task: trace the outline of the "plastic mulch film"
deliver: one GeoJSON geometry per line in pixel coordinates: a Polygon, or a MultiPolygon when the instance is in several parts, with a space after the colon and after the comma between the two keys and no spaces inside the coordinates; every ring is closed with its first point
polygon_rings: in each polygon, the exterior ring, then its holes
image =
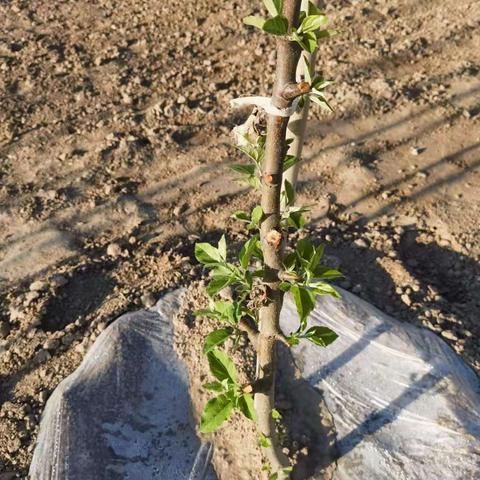
{"type": "MultiPolygon", "coordinates": [[[[342,291],[342,300],[322,296],[308,324],[328,326],[338,333],[339,338],[327,348],[320,348],[308,342],[302,342],[293,351],[295,360],[308,382],[321,391],[334,420],[337,436],[338,467],[333,478],[337,480],[415,479],[428,480],[480,479],[480,385],[478,377],[442,339],[429,330],[395,320],[352,294],[342,291]]],[[[287,300],[282,316],[281,324],[285,334],[296,329],[298,324],[294,305],[287,300]]]]}
{"type": "Polygon", "coordinates": [[[192,421],[186,371],[173,350],[172,316],[178,307],[177,301],[180,295],[178,291],[164,297],[154,310],[125,314],[109,326],[98,338],[77,370],[60,384],[48,401],[41,423],[39,436],[30,470],[32,480],[98,480],[133,479],[212,480],[216,478],[209,464],[211,456],[211,445],[201,445],[195,434],[192,421]]]}
{"type": "MultiPolygon", "coordinates": [[[[348,292],[342,292],[342,300],[323,297],[308,322],[332,327],[340,337],[326,349],[305,341],[293,350],[295,361],[310,384],[321,391],[335,423],[338,460],[334,480],[459,480],[480,479],[480,387],[478,377],[440,338],[428,330],[395,320],[348,292]]],[[[209,465],[211,445],[200,445],[192,427],[186,372],[172,348],[172,319],[182,292],[177,291],[166,296],[157,304],[156,311],[144,311],[124,315],[101,334],[78,369],[57,388],[47,403],[30,472],[33,480],[40,479],[165,479],[214,480],[215,476],[209,465]]],[[[286,334],[297,329],[298,322],[294,304],[286,298],[281,326],[286,334]]]]}

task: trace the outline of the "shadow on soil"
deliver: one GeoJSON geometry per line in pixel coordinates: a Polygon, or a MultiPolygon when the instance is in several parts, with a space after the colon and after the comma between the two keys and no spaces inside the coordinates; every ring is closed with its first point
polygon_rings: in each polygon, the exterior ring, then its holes
{"type": "Polygon", "coordinates": [[[284,345],[279,345],[278,366],[277,399],[278,406],[282,413],[283,420],[289,433],[290,450],[297,451],[298,458],[292,476],[292,480],[306,480],[317,474],[328,480],[335,469],[335,460],[337,456],[336,437],[333,420],[327,408],[321,393],[302,377],[296,367],[290,351],[284,345]]]}

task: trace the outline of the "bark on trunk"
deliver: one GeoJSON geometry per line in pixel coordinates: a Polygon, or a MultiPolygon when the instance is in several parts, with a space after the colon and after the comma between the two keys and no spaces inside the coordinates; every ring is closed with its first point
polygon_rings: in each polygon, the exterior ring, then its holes
{"type": "MultiPolygon", "coordinates": [[[[259,333],[257,345],[257,378],[263,389],[255,395],[255,405],[258,416],[258,428],[270,441],[272,446],[264,450],[274,473],[288,465],[287,457],[282,453],[276,434],[271,412],[275,405],[274,397],[276,364],[276,343],[280,333],[279,318],[283,300],[283,293],[278,287],[279,282],[278,274],[282,267],[283,237],[280,227],[280,196],[282,185],[282,166],[286,151],[286,133],[289,118],[269,115],[267,119],[267,133],[263,171],[261,205],[265,215],[260,229],[265,271],[264,280],[267,286],[268,296],[267,304],[259,310],[259,333]]],[[[295,83],[300,50],[297,44],[280,38],[277,42],[277,56],[276,75],[272,98],[273,104],[278,108],[288,108],[293,100],[282,95],[288,86],[295,83]]],[[[290,25],[297,26],[301,0],[285,0],[283,12],[290,25]]],[[[279,473],[279,478],[284,478],[279,473]]]]}

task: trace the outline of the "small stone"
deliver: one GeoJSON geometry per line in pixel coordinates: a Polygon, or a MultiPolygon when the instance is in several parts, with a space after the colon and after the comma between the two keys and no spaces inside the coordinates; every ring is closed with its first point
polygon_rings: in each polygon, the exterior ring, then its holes
{"type": "Polygon", "coordinates": [[[74,349],[77,353],[84,354],[86,352],[87,348],[87,347],[83,342],[78,344],[77,344],[74,349]]]}
{"type": "Polygon", "coordinates": [[[60,274],[56,274],[51,277],[50,282],[54,287],[60,287],[65,285],[68,283],[68,279],[64,276],[60,274]]]}
{"type": "Polygon", "coordinates": [[[355,239],[354,243],[358,248],[365,249],[369,247],[367,241],[362,238],[360,238],[356,240],[355,239]]]}
{"type": "Polygon", "coordinates": [[[410,151],[412,155],[417,156],[424,152],[426,149],[426,148],[414,146],[415,147],[411,147],[410,151]]]}
{"type": "Polygon", "coordinates": [[[40,295],[38,291],[30,291],[25,295],[24,304],[26,306],[30,305],[33,301],[37,299],[40,295]]]}
{"type": "Polygon", "coordinates": [[[181,95],[177,98],[177,102],[178,104],[182,104],[186,103],[187,100],[185,96],[181,95]]]}
{"type": "Polygon", "coordinates": [[[412,303],[412,301],[409,295],[405,293],[406,294],[401,295],[401,300],[408,306],[410,306],[412,303]]]}
{"type": "Polygon", "coordinates": [[[69,333],[65,335],[64,335],[61,340],[62,345],[66,346],[70,345],[73,341],[75,336],[69,333]]]}
{"type": "Polygon", "coordinates": [[[38,364],[40,364],[44,362],[50,358],[51,357],[50,353],[46,350],[44,349],[40,349],[35,356],[35,362],[38,364]]]}
{"type": "Polygon", "coordinates": [[[53,350],[57,349],[59,345],[59,341],[55,338],[50,338],[46,340],[43,345],[43,348],[47,350],[53,350]]]}
{"type": "Polygon", "coordinates": [[[378,78],[371,81],[369,86],[372,91],[381,96],[387,99],[391,99],[394,94],[394,90],[384,78],[378,78]]]}
{"type": "Polygon", "coordinates": [[[33,292],[40,292],[45,291],[47,290],[49,286],[47,282],[39,280],[32,282],[29,287],[29,290],[33,292]]]}
{"type": "Polygon", "coordinates": [[[107,323],[105,322],[100,322],[97,326],[97,331],[100,332],[101,332],[106,329],[107,325],[107,323]]]}
{"type": "Polygon", "coordinates": [[[352,288],[352,292],[356,294],[360,293],[362,291],[362,287],[361,284],[357,284],[352,288]]]}
{"type": "Polygon", "coordinates": [[[7,322],[3,321],[0,321],[0,338],[3,339],[7,337],[9,335],[10,331],[10,326],[7,322]]]}
{"type": "Polygon", "coordinates": [[[40,403],[45,403],[47,400],[49,396],[49,394],[47,390],[41,390],[38,395],[38,399],[40,403]]]}
{"type": "Polygon", "coordinates": [[[118,257],[122,255],[122,250],[119,244],[114,242],[109,244],[106,251],[107,255],[114,258],[118,257]]]}
{"type": "Polygon", "coordinates": [[[173,210],[173,214],[175,217],[179,217],[187,208],[187,205],[185,204],[179,204],[181,205],[177,205],[173,210]]]}
{"type": "Polygon", "coordinates": [[[149,292],[141,296],[141,301],[144,306],[148,308],[149,308],[153,307],[156,303],[156,300],[154,296],[151,292],[149,292]]]}
{"type": "Polygon", "coordinates": [[[456,334],[451,330],[443,330],[441,333],[442,336],[448,340],[456,341],[458,338],[456,334]]]}

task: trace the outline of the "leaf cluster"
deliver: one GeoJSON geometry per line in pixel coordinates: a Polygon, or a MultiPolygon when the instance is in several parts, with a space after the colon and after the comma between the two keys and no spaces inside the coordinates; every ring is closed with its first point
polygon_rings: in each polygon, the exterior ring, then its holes
{"type": "MultiPolygon", "coordinates": [[[[206,389],[220,393],[206,404],[201,421],[201,431],[207,433],[215,430],[237,409],[250,419],[255,420],[255,413],[251,393],[243,391],[237,380],[237,374],[233,361],[218,348],[232,335],[238,340],[241,330],[238,325],[246,317],[255,325],[257,321],[257,312],[253,311],[247,306],[255,281],[261,283],[264,270],[256,269],[252,264],[262,260],[261,245],[257,235],[253,235],[241,248],[237,262],[232,263],[227,260],[227,247],[224,235],[215,247],[208,243],[197,243],[194,248],[197,260],[211,270],[211,279],[206,288],[207,293],[212,297],[209,308],[196,311],[196,315],[215,319],[224,326],[211,332],[205,339],[203,351],[207,356],[211,373],[218,380],[204,385],[206,389]],[[234,295],[232,300],[220,300],[215,298],[221,290],[228,286],[233,286],[234,295]]],[[[338,297],[338,293],[327,281],[343,276],[336,270],[320,265],[324,247],[313,245],[309,239],[298,241],[296,249],[284,257],[284,270],[280,286],[282,290],[291,292],[295,302],[300,321],[299,328],[287,338],[291,345],[297,345],[301,339],[306,339],[319,346],[327,346],[337,338],[335,332],[324,326],[314,326],[307,329],[307,319],[314,308],[316,295],[332,295],[338,297]]],[[[255,207],[249,216],[244,212],[236,212],[236,217],[245,222],[252,228],[258,228],[264,215],[260,207],[255,207]]],[[[288,189],[289,193],[285,193],[287,207],[292,201],[292,191],[288,189]]],[[[272,416],[278,418],[278,412],[272,412],[272,416]]]]}
{"type": "Polygon", "coordinates": [[[282,14],[283,0],[264,0],[264,4],[272,18],[265,19],[257,16],[249,16],[243,19],[245,24],[258,28],[267,33],[284,37],[300,46],[303,52],[301,60],[304,64],[305,79],[312,87],[309,93],[302,97],[301,102],[303,103],[307,95],[315,104],[328,111],[334,111],[324,96],[323,90],[333,82],[320,77],[312,79],[310,75],[311,69],[306,54],[313,54],[316,50],[320,42],[324,39],[330,38],[338,34],[338,31],[326,28],[329,22],[328,18],[313,2],[308,2],[306,9],[300,12],[299,27],[289,27],[288,21],[282,14]]]}
{"type": "Polygon", "coordinates": [[[256,421],[256,415],[252,395],[243,391],[242,387],[238,382],[238,375],[234,364],[230,358],[224,353],[217,349],[212,349],[207,353],[207,357],[210,369],[216,380],[202,385],[206,389],[220,394],[208,401],[201,416],[200,431],[203,433],[209,433],[214,431],[219,428],[221,424],[229,418],[234,410],[238,410],[251,420],[256,421]]]}
{"type": "Polygon", "coordinates": [[[325,29],[328,23],[328,17],[311,2],[309,2],[306,10],[301,11],[298,27],[289,26],[287,18],[282,14],[283,6],[283,0],[263,0],[265,6],[270,16],[266,19],[258,16],[248,16],[243,19],[245,24],[260,29],[265,32],[277,36],[284,36],[289,40],[298,43],[303,50],[312,54],[316,49],[320,40],[331,37],[338,33],[334,30],[325,29]]]}
{"type": "Polygon", "coordinates": [[[326,327],[313,326],[307,330],[307,319],[315,307],[317,295],[329,295],[339,298],[340,296],[336,289],[328,282],[339,278],[343,276],[338,270],[327,267],[321,264],[324,251],[324,246],[315,246],[310,239],[306,238],[298,241],[295,250],[284,256],[284,270],[280,287],[283,291],[292,293],[299,318],[299,326],[296,332],[292,333],[288,338],[289,343],[293,345],[298,344],[300,339],[304,338],[320,346],[327,346],[338,337],[333,331],[326,327]]]}

